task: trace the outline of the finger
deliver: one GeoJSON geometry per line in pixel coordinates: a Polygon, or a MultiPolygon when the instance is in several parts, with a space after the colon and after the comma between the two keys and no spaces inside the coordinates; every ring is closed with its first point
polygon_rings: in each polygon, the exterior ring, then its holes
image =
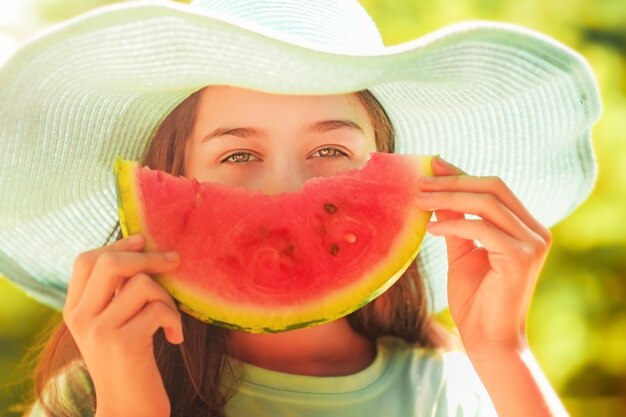
{"type": "Polygon", "coordinates": [[[549,243],[552,239],[550,231],[537,220],[533,216],[501,178],[493,176],[483,177],[464,175],[464,172],[450,163],[439,158],[433,158],[432,164],[436,177],[425,177],[420,180],[420,188],[425,191],[454,191],[484,193],[492,193],[522,221],[530,229],[545,241],[549,243]]]}
{"type": "MultiPolygon", "coordinates": [[[[534,278],[529,280],[528,272],[540,268],[547,252],[547,248],[544,242],[539,239],[533,242],[521,242],[512,238],[486,220],[460,219],[453,219],[440,222],[432,223],[428,225],[429,232],[435,235],[446,236],[455,236],[465,238],[474,238],[484,246],[475,252],[476,257],[486,255],[489,261],[490,268],[506,276],[518,277],[532,287],[539,273],[534,274],[534,278]]],[[[463,265],[466,270],[467,265],[463,265]]]]}
{"type": "Polygon", "coordinates": [[[115,327],[121,327],[140,312],[145,306],[151,302],[159,301],[164,303],[170,307],[174,312],[178,312],[178,309],[170,294],[147,274],[143,273],[139,273],[129,279],[124,286],[100,315],[101,318],[115,327]]]}
{"type": "Polygon", "coordinates": [[[431,159],[431,166],[436,177],[437,176],[465,175],[468,174],[462,170],[458,167],[440,157],[441,156],[437,156],[431,159]]]}
{"type": "Polygon", "coordinates": [[[81,308],[81,313],[90,316],[98,315],[111,301],[120,282],[141,272],[150,273],[162,273],[174,271],[179,266],[179,257],[174,253],[170,255],[157,252],[146,253],[124,252],[104,252],[98,258],[93,268],[90,279],[85,288],[80,305],[76,308],[81,308]]]}
{"type": "Polygon", "coordinates": [[[133,343],[139,342],[143,339],[146,340],[154,335],[159,328],[163,328],[166,338],[170,343],[179,344],[183,342],[184,336],[182,326],[181,316],[178,311],[174,312],[169,306],[159,301],[155,301],[148,304],[134,317],[122,327],[122,331],[126,339],[133,343]]]}
{"type": "MultiPolygon", "coordinates": [[[[453,263],[458,259],[462,257],[476,248],[476,245],[474,241],[470,239],[466,239],[451,235],[445,236],[448,261],[449,265],[453,263]]],[[[443,210],[436,210],[435,215],[438,222],[455,219],[465,219],[464,215],[461,213],[443,210]]]]}
{"type": "Polygon", "coordinates": [[[476,240],[489,252],[495,254],[505,253],[515,249],[517,241],[489,222],[485,220],[461,219],[453,219],[444,221],[432,222],[427,227],[428,231],[433,235],[446,236],[454,236],[458,238],[476,240]]]}
{"type": "Polygon", "coordinates": [[[417,198],[419,207],[426,211],[441,210],[446,210],[460,213],[476,215],[484,219],[489,221],[512,237],[521,240],[539,237],[493,194],[485,193],[474,193],[457,191],[447,192],[449,191],[431,192],[420,193],[417,198]]]}
{"type": "Polygon", "coordinates": [[[510,189],[499,177],[479,177],[459,175],[449,175],[451,176],[428,177],[420,180],[420,188],[425,191],[453,191],[479,193],[491,193],[494,195],[532,230],[546,240],[550,240],[549,231],[542,224],[537,221],[510,189]]]}
{"type": "Polygon", "coordinates": [[[118,240],[108,245],[82,253],[76,257],[74,262],[65,303],[64,310],[73,310],[82,296],[88,279],[92,271],[94,265],[99,256],[106,251],[138,251],[143,249],[145,239],[140,235],[134,235],[123,239],[118,240]]]}

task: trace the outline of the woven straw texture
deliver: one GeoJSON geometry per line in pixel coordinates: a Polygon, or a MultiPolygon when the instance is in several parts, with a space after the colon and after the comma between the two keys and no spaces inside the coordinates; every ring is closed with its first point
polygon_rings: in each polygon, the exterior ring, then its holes
{"type": "MultiPolygon", "coordinates": [[[[588,196],[594,184],[596,170],[589,132],[601,111],[597,85],[583,57],[553,39],[521,27],[494,22],[474,21],[449,26],[411,42],[385,48],[374,23],[356,1],[236,0],[204,0],[190,6],[164,2],[129,2],[101,9],[55,27],[25,44],[0,69],[0,271],[36,298],[56,308],[62,308],[74,258],[79,253],[105,244],[117,221],[116,198],[112,166],[116,156],[137,160],[155,129],[169,111],[192,92],[209,84],[224,84],[283,94],[330,94],[370,89],[385,108],[396,130],[397,152],[440,155],[473,175],[499,175],[542,223],[549,226],[564,218],[588,196]]],[[[432,311],[446,307],[446,260],[444,239],[427,236],[419,261],[430,291],[432,311]]]]}

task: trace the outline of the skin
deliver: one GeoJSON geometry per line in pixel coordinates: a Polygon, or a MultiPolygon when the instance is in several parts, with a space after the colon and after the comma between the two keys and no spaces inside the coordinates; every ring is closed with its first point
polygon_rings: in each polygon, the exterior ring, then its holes
{"type": "MultiPolygon", "coordinates": [[[[203,181],[217,181],[269,194],[298,190],[307,179],[317,176],[330,176],[336,173],[361,166],[376,149],[374,132],[367,113],[356,96],[279,96],[236,88],[220,86],[204,90],[197,109],[198,118],[186,147],[185,156],[185,175],[203,181]],[[307,129],[315,123],[330,120],[354,121],[361,129],[336,124],[323,132],[307,129]],[[253,128],[259,132],[246,132],[241,128],[253,128]],[[219,135],[212,135],[217,129],[221,129],[219,135]]],[[[306,375],[347,375],[364,368],[374,359],[375,349],[372,342],[353,330],[343,318],[323,325],[275,334],[253,334],[236,331],[230,331],[230,355],[246,362],[273,370],[306,375]]]]}
{"type": "MultiPolygon", "coordinates": [[[[432,165],[436,177],[421,182],[419,204],[425,210],[434,210],[437,218],[429,227],[429,233],[445,237],[450,261],[448,295],[450,310],[468,354],[489,393],[500,416],[545,416],[566,413],[529,351],[525,330],[525,322],[532,293],[551,241],[550,233],[534,219],[504,183],[497,178],[474,177],[435,157],[432,165]],[[466,220],[463,213],[478,214],[483,220],[466,220]]],[[[306,179],[318,175],[328,175],[361,165],[375,148],[373,131],[366,112],[355,96],[281,96],[228,87],[212,87],[205,90],[201,98],[197,122],[186,146],[185,175],[202,181],[215,180],[272,194],[298,189],[306,179]],[[321,120],[349,120],[359,125],[359,129],[334,124],[324,132],[307,130],[311,124],[321,120]],[[223,128],[218,136],[211,137],[217,128],[223,128]],[[245,131],[240,128],[255,128],[257,132],[245,131]]],[[[161,327],[170,343],[181,343],[183,339],[180,315],[172,299],[148,274],[174,271],[178,265],[177,254],[141,253],[145,241],[137,235],[79,255],[75,262],[63,316],[82,354],[93,380],[98,400],[97,416],[169,416],[170,406],[153,354],[153,335],[161,327]]],[[[355,333],[343,318],[327,324],[278,334],[251,334],[231,331],[231,355],[241,360],[270,369],[304,375],[347,375],[363,369],[373,360],[375,353],[373,343],[355,333]]]]}
{"type": "Polygon", "coordinates": [[[526,319],[533,291],[552,241],[551,233],[534,218],[499,177],[472,177],[457,167],[439,158],[434,158],[432,165],[435,177],[421,179],[420,207],[435,212],[437,220],[426,229],[432,234],[445,237],[449,262],[448,283],[448,299],[450,311],[469,357],[492,399],[499,416],[567,416],[568,414],[531,353],[526,334],[526,319]],[[481,216],[481,220],[465,219],[465,213],[481,216]],[[475,241],[479,241],[482,247],[477,246],[475,241]]]}

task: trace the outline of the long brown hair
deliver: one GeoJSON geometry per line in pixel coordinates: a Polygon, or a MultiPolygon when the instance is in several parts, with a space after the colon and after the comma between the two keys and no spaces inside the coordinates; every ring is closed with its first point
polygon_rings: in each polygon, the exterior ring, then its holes
{"type": "MultiPolygon", "coordinates": [[[[203,323],[183,313],[185,341],[180,345],[173,345],[167,342],[161,330],[154,337],[155,356],[172,406],[172,416],[224,416],[224,405],[237,387],[228,389],[220,385],[224,372],[232,372],[227,360],[227,330],[203,323]]],[[[346,317],[354,330],[373,340],[386,335],[399,337],[410,343],[426,347],[435,347],[442,340],[439,331],[429,318],[424,286],[415,261],[398,281],[379,298],[346,317]]],[[[79,416],[76,406],[81,405],[95,411],[95,393],[85,386],[85,370],[77,347],[67,327],[61,322],[50,338],[40,356],[35,375],[35,394],[42,407],[50,416],[79,416]],[[80,404],[68,404],[63,392],[55,392],[55,387],[46,385],[61,370],[66,377],[66,390],[71,390],[71,396],[83,400],[80,404]]],[[[184,175],[184,148],[196,119],[196,109],[202,90],[198,90],[178,105],[163,121],[157,130],[144,153],[142,160],[145,165],[177,175],[184,175]]],[[[382,152],[394,152],[394,134],[392,125],[384,110],[372,94],[366,90],[355,93],[368,112],[375,132],[377,149],[382,152]]],[[[122,238],[117,229],[117,239],[122,238]]]]}

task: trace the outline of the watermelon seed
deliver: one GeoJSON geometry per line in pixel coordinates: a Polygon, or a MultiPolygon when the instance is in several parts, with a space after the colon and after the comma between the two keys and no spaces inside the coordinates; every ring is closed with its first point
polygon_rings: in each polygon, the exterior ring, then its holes
{"type": "Polygon", "coordinates": [[[348,234],[345,236],[345,240],[349,243],[355,243],[357,239],[356,235],[352,234],[348,234]]]}
{"type": "Polygon", "coordinates": [[[282,253],[286,255],[293,255],[295,249],[295,245],[291,243],[290,242],[282,251],[282,253]]]}
{"type": "Polygon", "coordinates": [[[203,199],[201,194],[199,193],[197,193],[195,199],[195,207],[197,207],[202,203],[203,199]]]}
{"type": "Polygon", "coordinates": [[[333,244],[330,251],[333,256],[337,256],[338,252],[339,254],[339,249],[340,249],[338,244],[333,244]]]}
{"type": "Polygon", "coordinates": [[[326,212],[331,214],[336,212],[337,211],[337,207],[331,203],[325,203],[324,206],[324,208],[326,212]]]}

